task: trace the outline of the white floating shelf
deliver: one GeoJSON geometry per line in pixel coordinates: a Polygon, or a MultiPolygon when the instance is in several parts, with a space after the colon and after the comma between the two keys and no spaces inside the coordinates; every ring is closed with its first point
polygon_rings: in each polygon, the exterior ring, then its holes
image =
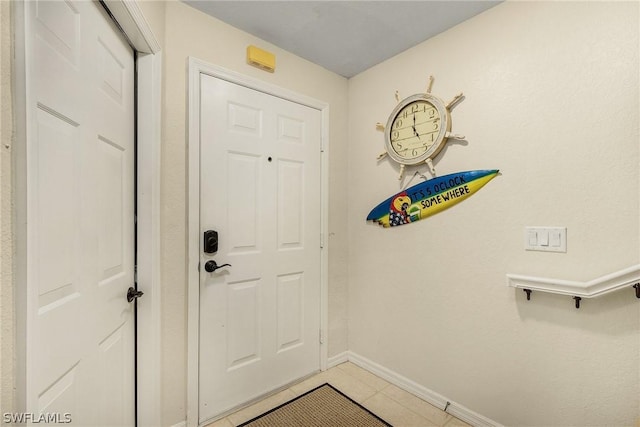
{"type": "Polygon", "coordinates": [[[508,286],[532,291],[537,291],[565,295],[582,298],[594,298],[625,288],[631,287],[640,283],[640,263],[633,266],[608,275],[603,276],[587,282],[581,282],[528,276],[512,274],[507,274],[507,282],[508,286]]]}

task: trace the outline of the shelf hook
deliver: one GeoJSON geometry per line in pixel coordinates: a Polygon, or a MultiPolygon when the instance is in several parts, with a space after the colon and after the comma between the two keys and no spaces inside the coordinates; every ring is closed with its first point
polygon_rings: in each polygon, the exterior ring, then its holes
{"type": "Polygon", "coordinates": [[[635,291],[636,297],[640,299],[640,283],[637,283],[633,285],[633,288],[635,288],[635,291]]]}
{"type": "Polygon", "coordinates": [[[531,298],[532,289],[531,291],[531,289],[523,289],[523,290],[527,295],[527,300],[528,302],[531,298]]]}
{"type": "Polygon", "coordinates": [[[573,298],[575,301],[575,305],[576,309],[579,309],[580,307],[580,302],[582,298],[577,296],[574,296],[573,298]]]}

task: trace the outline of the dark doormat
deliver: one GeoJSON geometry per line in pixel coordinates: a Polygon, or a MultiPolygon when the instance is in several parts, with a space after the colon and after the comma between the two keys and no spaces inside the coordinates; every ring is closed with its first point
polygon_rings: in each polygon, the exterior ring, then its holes
{"type": "Polygon", "coordinates": [[[239,427],[374,427],[392,426],[329,384],[324,384],[240,425],[239,427]]]}

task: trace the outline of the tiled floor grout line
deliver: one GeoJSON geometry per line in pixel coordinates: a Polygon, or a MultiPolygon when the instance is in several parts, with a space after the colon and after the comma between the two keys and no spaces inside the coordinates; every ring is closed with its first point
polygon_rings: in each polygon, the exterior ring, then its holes
{"type": "MultiPolygon", "coordinates": [[[[384,390],[389,388],[393,385],[385,380],[386,384],[385,386],[378,390],[371,396],[362,401],[361,404],[367,408],[366,402],[372,399],[377,395],[381,396],[385,399],[391,400],[416,416],[427,420],[428,422],[433,423],[433,422],[422,415],[407,407],[401,402],[395,399],[391,396],[385,393],[384,394],[384,390]]],[[[355,381],[364,382],[345,371],[347,370],[341,368],[342,365],[346,365],[345,363],[335,366],[340,369],[355,381]]],[[[445,422],[439,426],[442,427],[448,422],[452,416],[448,413],[446,419],[445,417],[445,422]]],[[[366,372],[369,372],[360,367],[359,368],[366,372]]],[[[376,375],[371,373],[370,373],[372,375],[376,375]]]]}
{"type": "MultiPolygon", "coordinates": [[[[462,426],[466,425],[451,415],[434,406],[415,395],[402,389],[370,372],[350,362],[345,362],[300,382],[281,392],[299,396],[306,387],[300,387],[308,381],[308,386],[312,388],[317,381],[313,381],[314,378],[322,382],[330,384],[358,403],[385,419],[384,415],[378,414],[380,408],[370,403],[377,402],[378,406],[387,402],[397,406],[392,411],[391,415],[398,415],[397,409],[401,407],[403,418],[409,414],[413,420],[424,420],[426,426],[437,426],[441,427],[452,426],[462,426]],[[435,414],[445,416],[442,420],[437,422],[409,407],[403,402],[391,396],[395,393],[399,397],[398,393],[404,393],[411,398],[409,405],[417,406],[414,402],[419,402],[420,405],[425,404],[427,408],[433,408],[435,414]],[[341,388],[349,388],[345,384],[353,385],[352,390],[341,390],[341,388]],[[361,398],[356,398],[359,393],[361,398]],[[392,387],[398,390],[393,391],[392,387]],[[372,390],[373,394],[368,395],[372,390]]],[[[235,412],[207,427],[235,427],[246,420],[239,419],[235,412]]],[[[397,427],[404,427],[400,424],[396,423],[391,420],[385,420],[397,427]]],[[[251,406],[242,410],[248,410],[251,406]]],[[[259,405],[262,401],[254,405],[259,405]]]]}
{"type": "MultiPolygon", "coordinates": [[[[445,412],[446,416],[445,421],[441,423],[437,423],[427,418],[421,414],[406,406],[401,402],[395,399],[389,395],[384,393],[384,390],[390,387],[391,383],[379,391],[378,393],[382,394],[385,398],[391,400],[395,402],[407,410],[422,418],[426,418],[429,422],[439,424],[440,427],[444,427],[453,417],[452,415],[445,412]]],[[[419,399],[419,397],[414,395],[415,397],[419,399]]]]}
{"type": "MultiPolygon", "coordinates": [[[[360,402],[366,408],[372,410],[368,407],[367,402],[373,399],[377,396],[394,402],[405,410],[418,417],[430,423],[437,424],[442,427],[453,417],[448,413],[442,423],[436,423],[404,405],[403,403],[395,399],[391,396],[383,392],[393,385],[385,380],[386,384],[382,388],[378,389],[374,388],[375,392],[373,395],[360,402]]],[[[336,366],[339,369],[353,380],[371,386],[364,381],[350,374],[347,370],[342,368],[342,366],[347,364],[343,364],[336,366]]],[[[357,367],[365,372],[369,372],[359,367],[357,367]]],[[[369,373],[370,374],[375,376],[375,374],[369,373]]]]}

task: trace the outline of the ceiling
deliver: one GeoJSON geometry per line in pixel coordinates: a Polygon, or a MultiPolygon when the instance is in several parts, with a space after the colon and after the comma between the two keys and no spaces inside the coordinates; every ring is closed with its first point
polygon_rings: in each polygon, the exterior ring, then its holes
{"type": "Polygon", "coordinates": [[[429,1],[369,1],[365,0],[353,1],[254,1],[182,0],[188,4],[233,26],[271,43],[347,78],[355,75],[482,12],[498,4],[502,1],[469,0],[429,1]]]}

